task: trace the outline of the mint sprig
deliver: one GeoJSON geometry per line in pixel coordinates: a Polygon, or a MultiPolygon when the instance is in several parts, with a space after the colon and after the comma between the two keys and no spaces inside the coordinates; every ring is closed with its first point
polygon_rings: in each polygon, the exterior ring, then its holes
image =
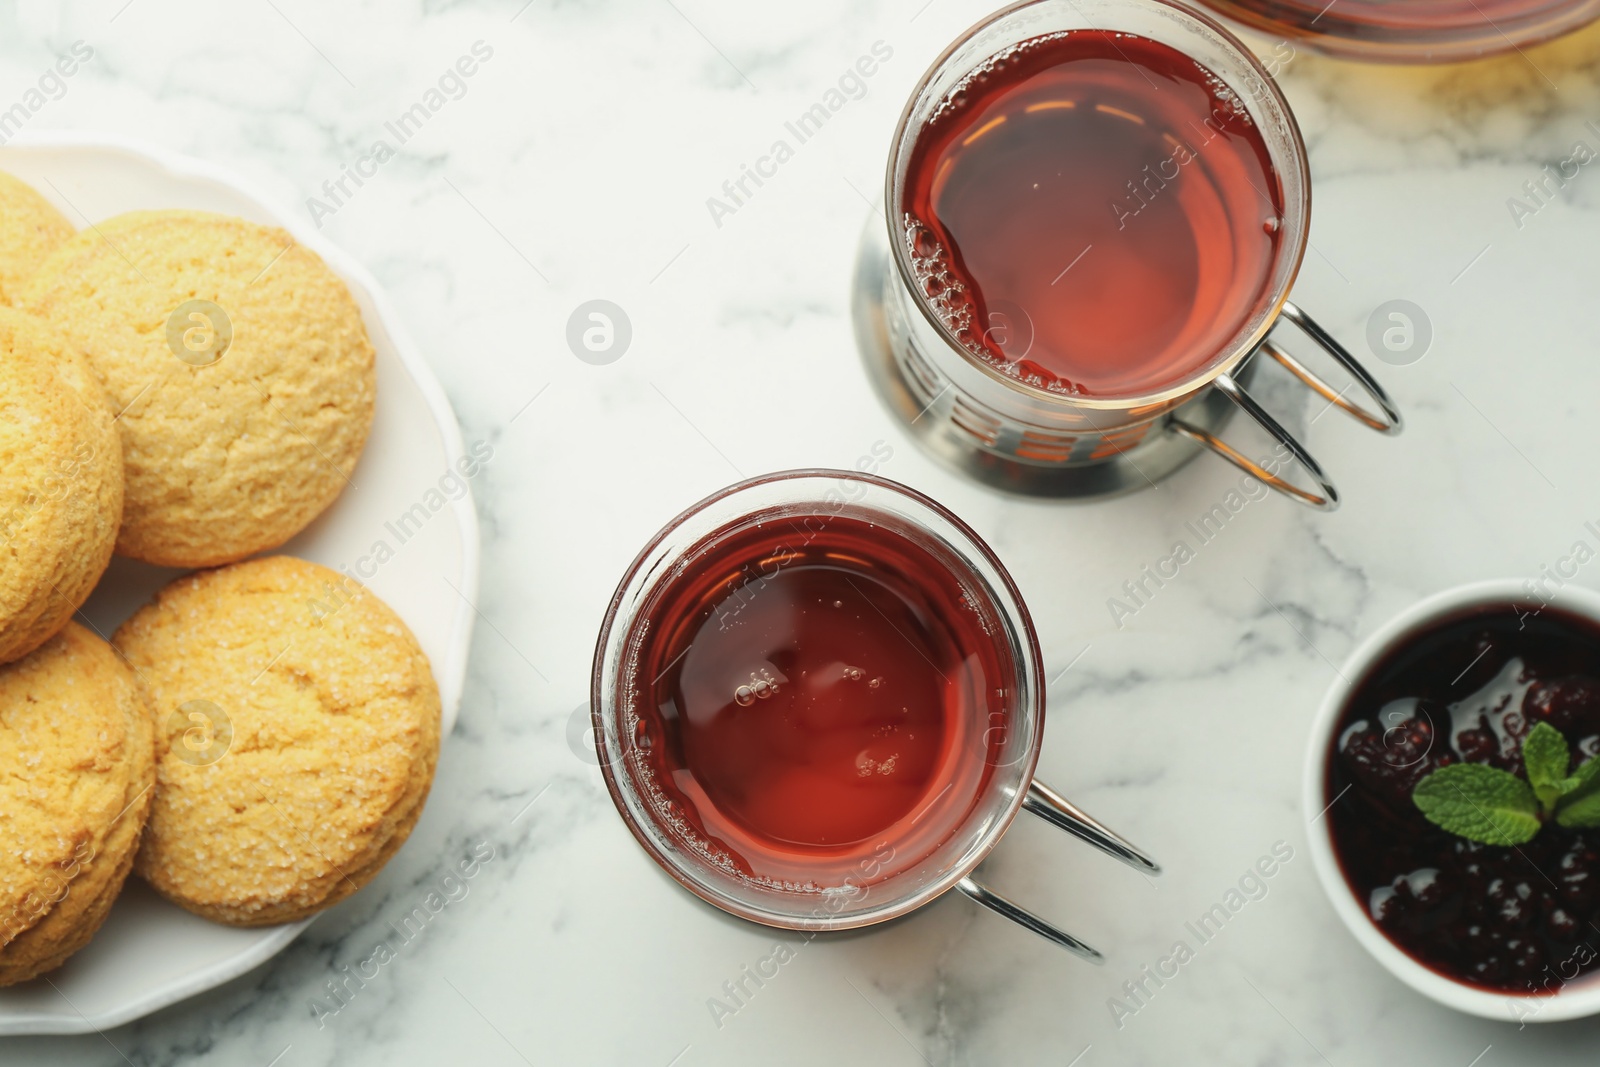
{"type": "Polygon", "coordinates": [[[1600,827],[1600,756],[1589,760],[1569,775],[1571,752],[1564,735],[1543,721],[1535,725],[1522,744],[1526,780],[1504,770],[1477,763],[1448,765],[1427,775],[1413,789],[1412,800],[1429,821],[1452,833],[1483,844],[1510,846],[1530,841],[1550,817],[1566,828],[1600,827]]]}

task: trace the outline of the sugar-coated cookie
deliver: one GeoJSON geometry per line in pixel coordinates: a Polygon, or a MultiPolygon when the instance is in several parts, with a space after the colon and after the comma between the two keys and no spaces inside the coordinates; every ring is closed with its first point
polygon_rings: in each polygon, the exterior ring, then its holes
{"type": "Polygon", "coordinates": [[[114,642],[138,671],[156,718],[159,788],[137,864],[137,872],[165,897],[209,920],[251,926],[299,920],[339,901],[369,881],[406,839],[419,816],[433,777],[439,745],[440,697],[427,660],[405,623],[375,595],[347,576],[315,564],[279,555],[197,573],[174,581],[116,631],[114,642]]]}
{"type": "Polygon", "coordinates": [[[123,510],[123,472],[120,447],[111,411],[91,367],[40,323],[12,309],[0,308],[0,562],[0,664],[26,656],[56,632],[84,602],[109,563],[123,510]]]}
{"type": "Polygon", "coordinates": [[[28,657],[0,668],[0,987],[24,981],[54,969],[88,943],[105,918],[129,871],[153,798],[155,755],[153,721],[131,670],[107,643],[72,622],[28,657]]]}
{"type": "Polygon", "coordinates": [[[76,228],[31,186],[10,174],[0,171],[0,305],[9,305],[47,257],[74,234],[76,228]]]}
{"type": "Polygon", "coordinates": [[[118,553],[167,566],[215,566],[280,546],[320,514],[348,484],[371,427],[376,389],[374,352],[355,301],[344,283],[318,257],[281,230],[231,217],[192,211],[146,211],[116,216],[74,236],[45,261],[19,301],[90,359],[119,415],[127,493],[118,553]]]}

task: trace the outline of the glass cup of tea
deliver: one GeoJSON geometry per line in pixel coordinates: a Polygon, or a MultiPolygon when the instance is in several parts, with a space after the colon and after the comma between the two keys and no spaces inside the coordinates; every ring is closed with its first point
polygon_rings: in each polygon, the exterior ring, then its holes
{"type": "Polygon", "coordinates": [[[1143,853],[1033,778],[1044,728],[1045,686],[1037,638],[1023,599],[1000,561],[974,532],[938,503],[900,484],[863,472],[798,469],[743,481],[696,503],[655,535],[626,571],[605,617],[594,660],[591,709],[599,761],[616,808],[640,844],[678,883],[729,914],[769,926],[811,932],[860,928],[899,917],[954,889],[1091,961],[1101,956],[1081,940],[997,895],[973,874],[1024,808],[1142,871],[1160,871],[1143,853]]]}
{"type": "Polygon", "coordinates": [[[854,303],[857,338],[874,387],[920,442],[940,459],[992,486],[1034,496],[1091,497],[1145,487],[1207,449],[1304,504],[1331,510],[1339,499],[1332,482],[1306,450],[1246,389],[1262,351],[1327,401],[1376,431],[1398,433],[1402,419],[1385,392],[1359,362],[1287,296],[1307,245],[1310,193],[1304,142],[1278,86],[1241,43],[1209,16],[1168,0],[1029,0],[1003,9],[966,32],[934,63],[913,92],[894,137],[886,177],[886,225],[870,222],[857,262],[854,303]],[[1284,319],[1342,368],[1350,382],[1336,389],[1278,342],[1284,319]],[[1253,459],[1218,435],[1238,409],[1259,424],[1276,444],[1272,457],[1253,459]]]}

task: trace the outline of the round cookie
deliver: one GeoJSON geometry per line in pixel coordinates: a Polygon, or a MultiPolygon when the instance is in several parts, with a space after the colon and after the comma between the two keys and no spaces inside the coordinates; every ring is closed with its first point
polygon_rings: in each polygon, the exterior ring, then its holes
{"type": "Polygon", "coordinates": [[[0,668],[0,987],[25,981],[56,968],[88,942],[105,919],[131,867],[153,797],[155,758],[153,723],[134,676],[109,645],[70,621],[58,634],[25,659],[0,668]]]}
{"type": "Polygon", "coordinates": [[[93,364],[118,414],[128,493],[117,552],[166,566],[199,567],[231,562],[283,544],[324,510],[348,483],[371,427],[376,389],[374,351],[351,293],[315,253],[294,242],[289,233],[232,217],[189,211],[151,211],[120,215],[73,237],[46,261],[23,294],[19,305],[44,318],[93,364]]]}
{"type": "Polygon", "coordinates": [[[0,171],[0,305],[12,305],[25,284],[49,255],[75,233],[75,227],[33,188],[10,174],[0,171]]]}
{"type": "Polygon", "coordinates": [[[56,632],[86,600],[110,560],[123,508],[123,475],[120,446],[111,412],[91,368],[39,322],[14,310],[0,307],[0,562],[0,664],[26,656],[56,632]]]}
{"type": "Polygon", "coordinates": [[[135,869],[162,895],[204,918],[253,927],[302,919],[337,902],[371,880],[410,834],[431,785],[439,747],[440,697],[425,655],[399,616],[353,579],[310,562],[277,555],[174,580],[118,630],[113,641],[138,671],[156,718],[159,789],[135,869]]]}

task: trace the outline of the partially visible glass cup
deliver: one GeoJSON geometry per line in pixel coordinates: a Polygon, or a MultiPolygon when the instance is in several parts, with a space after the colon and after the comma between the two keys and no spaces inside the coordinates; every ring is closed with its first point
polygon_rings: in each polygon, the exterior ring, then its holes
{"type": "Polygon", "coordinates": [[[1442,63],[1481,58],[1520,50],[1574,31],[1600,18],[1600,0],[1341,0],[1201,0],[1207,7],[1258,32],[1283,39],[1283,46],[1303,45],[1320,52],[1345,58],[1388,63],[1442,63]]]}
{"type": "Polygon", "coordinates": [[[886,220],[871,219],[858,255],[853,304],[857,340],[870,378],[882,398],[911,434],[937,458],[992,487],[1026,495],[1090,498],[1144,488],[1208,449],[1296,501],[1326,511],[1338,506],[1334,483],[1304,446],[1257,402],[1247,389],[1258,351],[1275,360],[1312,390],[1365,426],[1386,433],[1399,433],[1401,414],[1371,374],[1288,296],[1309,241],[1310,177],[1304,141],[1287,102],[1270,75],[1238,39],[1208,15],[1171,0],[1026,0],[998,11],[967,31],[934,62],[913,91],[893,137],[885,183],[886,220]],[[912,152],[929,119],[959,87],[997,56],[1042,35],[1087,29],[1136,35],[1174,48],[1218,77],[1240,102],[1266,147],[1283,192],[1278,245],[1266,281],[1237,329],[1186,377],[1140,396],[1072,396],[1033,385],[974,355],[950,327],[919,279],[913,249],[918,221],[907,209],[912,152]],[[1331,385],[1271,336],[1285,319],[1351,379],[1343,389],[1331,385]],[[1222,439],[1221,430],[1238,410],[1255,420],[1277,446],[1272,462],[1254,459],[1222,439]]]}

